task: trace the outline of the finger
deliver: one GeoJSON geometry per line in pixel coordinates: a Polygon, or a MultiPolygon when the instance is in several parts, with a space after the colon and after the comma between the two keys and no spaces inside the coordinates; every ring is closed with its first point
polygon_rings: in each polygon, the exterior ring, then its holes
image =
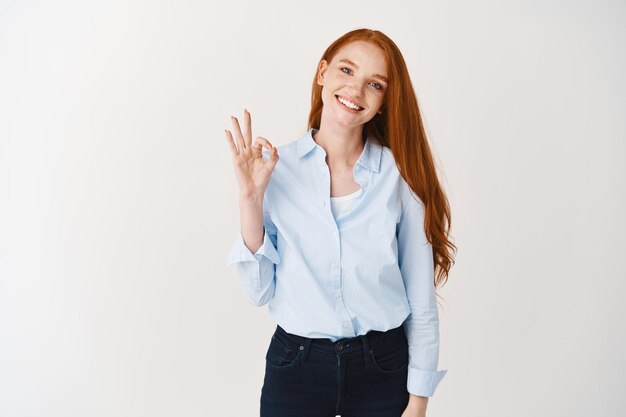
{"type": "MultiPolygon", "coordinates": [[[[256,137],[255,142],[257,144],[259,144],[263,147],[271,151],[273,149],[273,145],[266,139],[262,137],[256,137]]],[[[254,148],[258,150],[258,146],[254,148]]]]}
{"type": "Polygon", "coordinates": [[[232,116],[231,117],[231,121],[233,125],[233,128],[235,135],[237,145],[240,152],[247,147],[244,141],[239,123],[236,117],[232,116]]]}
{"type": "Polygon", "coordinates": [[[246,131],[245,132],[245,139],[246,145],[250,146],[252,141],[252,131],[251,116],[249,112],[244,107],[244,115],[246,131]]]}
{"type": "Polygon", "coordinates": [[[235,145],[232,135],[229,131],[225,129],[226,139],[228,143],[230,149],[233,154],[234,155],[238,155],[238,151],[236,146],[235,145]]]}
{"type": "Polygon", "coordinates": [[[278,148],[273,146],[270,141],[265,138],[261,137],[257,137],[254,142],[262,143],[269,151],[269,157],[270,157],[269,161],[273,161],[269,164],[271,165],[272,169],[275,164],[275,162],[279,159],[278,154],[278,148]]]}

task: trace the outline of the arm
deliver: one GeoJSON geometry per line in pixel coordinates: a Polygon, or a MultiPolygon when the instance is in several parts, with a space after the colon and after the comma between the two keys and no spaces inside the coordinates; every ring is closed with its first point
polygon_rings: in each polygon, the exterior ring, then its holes
{"type": "Polygon", "coordinates": [[[240,197],[241,232],[237,236],[227,260],[226,266],[237,263],[237,273],[241,287],[248,302],[257,306],[261,306],[269,302],[274,297],[275,283],[275,264],[280,263],[280,258],[276,249],[277,239],[277,230],[270,218],[267,208],[266,198],[261,202],[253,198],[240,197]]]}
{"type": "Polygon", "coordinates": [[[437,386],[448,370],[437,371],[439,351],[439,324],[438,311],[435,298],[433,253],[431,244],[427,241],[424,228],[424,205],[411,191],[405,183],[407,190],[404,197],[403,212],[397,227],[398,253],[398,260],[410,307],[411,313],[404,323],[404,327],[409,347],[409,363],[407,389],[411,395],[409,402],[419,404],[425,407],[426,400],[413,397],[428,397],[433,396],[437,386]]]}
{"type": "Polygon", "coordinates": [[[268,214],[265,194],[273,171],[279,159],[277,149],[266,138],[258,137],[252,143],[251,117],[248,111],[244,109],[246,130],[243,134],[236,117],[231,116],[235,137],[227,130],[225,130],[227,142],[231,152],[233,165],[240,191],[240,208],[241,232],[238,236],[227,260],[226,266],[237,263],[239,280],[247,300],[251,303],[258,306],[265,304],[274,296],[275,284],[274,277],[275,267],[280,261],[276,248],[276,230],[268,214]],[[268,159],[263,158],[263,149],[270,155],[268,159]]]}

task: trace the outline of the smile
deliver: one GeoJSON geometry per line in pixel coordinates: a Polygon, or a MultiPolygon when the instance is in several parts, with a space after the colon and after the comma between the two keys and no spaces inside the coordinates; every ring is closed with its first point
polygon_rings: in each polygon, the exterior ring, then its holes
{"type": "Polygon", "coordinates": [[[358,106],[357,104],[353,103],[346,99],[337,95],[336,94],[337,101],[347,108],[354,111],[359,111],[363,110],[363,107],[358,106]]]}

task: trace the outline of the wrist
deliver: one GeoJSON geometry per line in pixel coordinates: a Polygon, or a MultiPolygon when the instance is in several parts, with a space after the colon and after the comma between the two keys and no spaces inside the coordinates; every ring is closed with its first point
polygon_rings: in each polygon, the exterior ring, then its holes
{"type": "Polygon", "coordinates": [[[409,400],[408,405],[412,408],[414,408],[418,410],[426,410],[426,409],[428,402],[429,397],[419,396],[413,394],[409,394],[409,400]]]}
{"type": "Polygon", "coordinates": [[[239,200],[240,204],[253,205],[262,205],[263,199],[263,195],[260,195],[252,193],[240,193],[239,196],[239,200]]]}

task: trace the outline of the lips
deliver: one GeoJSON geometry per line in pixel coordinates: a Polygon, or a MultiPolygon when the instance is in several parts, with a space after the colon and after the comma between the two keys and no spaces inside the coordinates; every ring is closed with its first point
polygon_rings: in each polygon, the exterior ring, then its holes
{"type": "Polygon", "coordinates": [[[348,111],[355,113],[364,110],[363,106],[348,98],[343,96],[335,95],[337,101],[339,105],[348,111]],[[339,99],[339,97],[356,105],[360,107],[359,109],[354,109],[343,104],[339,99]]]}

